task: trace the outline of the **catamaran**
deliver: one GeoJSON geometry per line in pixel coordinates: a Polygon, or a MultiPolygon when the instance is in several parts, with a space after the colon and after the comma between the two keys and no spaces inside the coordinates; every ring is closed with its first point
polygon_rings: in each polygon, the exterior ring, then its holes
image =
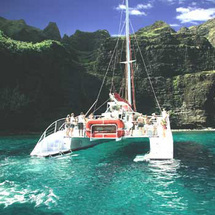
{"type": "MultiPolygon", "coordinates": [[[[117,142],[127,140],[131,142],[137,141],[142,141],[146,138],[149,138],[150,152],[141,157],[136,156],[136,161],[143,159],[145,160],[156,159],[173,159],[173,138],[170,126],[169,114],[164,110],[162,111],[158,102],[160,113],[161,114],[148,116],[140,113],[136,111],[133,79],[133,75],[131,71],[132,65],[134,61],[131,58],[131,52],[129,22],[129,9],[128,0],[126,0],[126,20],[125,24],[126,32],[126,61],[124,61],[126,74],[125,82],[125,98],[122,98],[117,92],[111,92],[109,95],[109,102],[107,102],[107,108],[105,112],[87,120],[83,130],[83,136],[81,136],[76,125],[70,138],[66,133],[65,117],[54,122],[45,130],[31,153],[32,156],[47,157],[71,152],[91,147],[110,141],[117,144],[117,142]],[[145,119],[139,122],[137,121],[144,118],[145,119]]],[[[98,100],[104,81],[103,79],[102,85],[99,91],[96,101],[85,115],[87,115],[98,100]]],[[[150,86],[153,88],[153,86],[149,76],[150,86]]],[[[154,88],[153,92],[156,97],[154,90],[154,88]]]]}

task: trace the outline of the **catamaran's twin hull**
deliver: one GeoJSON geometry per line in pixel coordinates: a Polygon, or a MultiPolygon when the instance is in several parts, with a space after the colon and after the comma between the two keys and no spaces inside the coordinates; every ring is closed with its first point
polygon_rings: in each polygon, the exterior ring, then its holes
{"type": "MultiPolygon", "coordinates": [[[[124,137],[120,139],[114,139],[110,138],[106,139],[107,138],[101,139],[103,138],[95,139],[91,139],[87,137],[75,137],[71,138],[62,136],[61,141],[60,141],[59,137],[64,133],[58,133],[60,134],[56,135],[53,134],[43,140],[37,144],[35,148],[32,152],[31,155],[33,155],[41,157],[46,157],[55,156],[72,152],[72,151],[76,151],[93,147],[99,144],[112,141],[114,145],[115,144],[116,144],[120,141],[129,140],[129,142],[142,142],[148,137],[124,137]],[[56,136],[58,136],[58,141],[52,142],[48,142],[51,140],[56,139],[56,136]],[[49,137],[52,136],[53,135],[53,137],[49,137]]],[[[167,135],[164,139],[164,137],[153,137],[149,138],[150,148],[150,152],[146,155],[144,156],[146,160],[155,159],[173,159],[173,140],[171,135],[167,135]]]]}
{"type": "Polygon", "coordinates": [[[32,156],[45,157],[55,156],[57,155],[69,153],[72,151],[76,151],[92,147],[105,142],[113,141],[115,139],[91,139],[87,137],[73,137],[73,138],[65,136],[65,132],[59,131],[43,139],[42,141],[38,142],[34,149],[31,153],[32,156]]]}
{"type": "Polygon", "coordinates": [[[96,146],[96,145],[111,141],[113,141],[113,139],[96,139],[90,140],[90,138],[86,137],[73,137],[75,138],[71,138],[71,149],[72,151],[76,151],[80,150],[85,149],[96,146]]]}

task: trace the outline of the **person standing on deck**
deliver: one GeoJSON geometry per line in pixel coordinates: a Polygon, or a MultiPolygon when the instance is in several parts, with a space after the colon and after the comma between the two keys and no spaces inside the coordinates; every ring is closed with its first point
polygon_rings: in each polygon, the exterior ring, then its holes
{"type": "Polygon", "coordinates": [[[85,121],[85,117],[82,111],[78,117],[77,116],[78,126],[79,132],[79,136],[83,136],[83,130],[85,121]]]}
{"type": "Polygon", "coordinates": [[[130,127],[129,132],[130,130],[130,136],[133,136],[133,131],[135,128],[135,113],[131,113],[133,114],[129,116],[130,127]]]}
{"type": "Polygon", "coordinates": [[[162,113],[163,120],[164,119],[166,119],[168,115],[168,114],[165,109],[166,108],[163,108],[162,113]]]}
{"type": "Polygon", "coordinates": [[[70,127],[70,115],[68,114],[65,120],[66,136],[69,137],[70,127]]]}
{"type": "Polygon", "coordinates": [[[163,137],[166,137],[167,123],[168,117],[169,119],[169,114],[167,113],[165,109],[163,109],[162,114],[162,118],[161,123],[163,130],[163,137]]]}
{"type": "Polygon", "coordinates": [[[148,131],[150,122],[148,117],[149,116],[145,115],[145,119],[144,122],[145,120],[144,131],[147,136],[148,135],[148,131]]]}
{"type": "Polygon", "coordinates": [[[138,118],[137,117],[138,128],[141,133],[142,136],[144,133],[144,118],[142,112],[138,118]]]}
{"type": "Polygon", "coordinates": [[[92,112],[88,117],[89,121],[91,119],[94,119],[94,116],[92,112]]]}
{"type": "Polygon", "coordinates": [[[76,122],[76,120],[74,116],[74,113],[71,113],[70,122],[70,128],[71,138],[73,136],[73,132],[76,122]]]}
{"type": "Polygon", "coordinates": [[[153,113],[151,118],[150,121],[153,127],[153,136],[156,136],[158,134],[157,129],[157,117],[155,113],[153,113]]]}

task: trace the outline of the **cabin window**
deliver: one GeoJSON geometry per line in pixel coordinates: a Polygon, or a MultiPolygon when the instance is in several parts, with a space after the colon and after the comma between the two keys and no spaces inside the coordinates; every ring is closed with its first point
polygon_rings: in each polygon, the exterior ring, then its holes
{"type": "Polygon", "coordinates": [[[116,133],[116,125],[96,125],[92,127],[92,132],[95,133],[116,133]]]}

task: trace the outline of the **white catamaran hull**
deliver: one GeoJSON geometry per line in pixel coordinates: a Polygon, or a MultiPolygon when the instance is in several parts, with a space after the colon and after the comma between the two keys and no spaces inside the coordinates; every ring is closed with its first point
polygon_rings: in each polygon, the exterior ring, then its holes
{"type": "Polygon", "coordinates": [[[52,134],[45,138],[40,142],[38,142],[34,149],[31,153],[31,156],[46,157],[55,156],[57,155],[69,153],[73,151],[76,151],[92,147],[105,142],[113,141],[113,139],[96,139],[90,140],[90,138],[86,137],[73,137],[73,138],[65,136],[65,131],[59,131],[57,132],[52,134]]]}
{"type": "MultiPolygon", "coordinates": [[[[73,137],[66,137],[66,130],[61,130],[46,137],[43,140],[38,142],[31,154],[33,156],[45,157],[54,156],[84,149],[98,145],[107,142],[113,141],[114,145],[118,143],[118,141],[129,140],[129,142],[139,142],[143,141],[147,138],[149,138],[150,149],[149,153],[143,156],[137,156],[134,161],[146,160],[157,159],[173,159],[173,140],[172,133],[168,122],[167,129],[164,136],[162,129],[158,130],[157,135],[152,136],[152,130],[148,130],[148,134],[143,136],[139,130],[134,130],[134,136],[126,135],[124,137],[115,139],[111,138],[97,138],[81,137],[77,136],[73,137]]],[[[77,129],[75,132],[77,133],[77,129]]]]}

